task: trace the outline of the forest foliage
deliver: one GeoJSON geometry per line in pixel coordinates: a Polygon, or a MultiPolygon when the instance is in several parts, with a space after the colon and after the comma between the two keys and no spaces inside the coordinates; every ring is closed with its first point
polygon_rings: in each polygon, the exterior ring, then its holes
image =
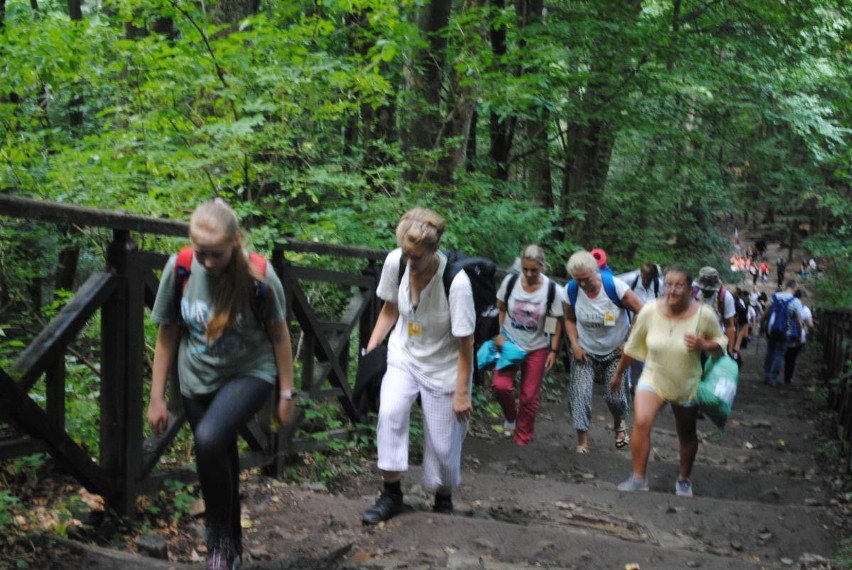
{"type": "MultiPolygon", "coordinates": [[[[447,245],[491,257],[505,267],[524,243],[541,242],[550,254],[552,274],[561,275],[566,257],[577,247],[605,247],[615,268],[631,269],[648,260],[726,267],[731,241],[719,221],[724,212],[734,212],[742,224],[795,247],[804,244],[830,271],[826,283],[849,283],[852,207],[849,184],[850,64],[849,36],[852,6],[829,0],[660,1],[466,0],[328,0],[305,2],[110,0],[105,2],[0,0],[0,191],[21,196],[185,220],[195,203],[216,195],[231,200],[251,229],[255,247],[266,249],[277,236],[377,247],[393,246],[393,223],[413,203],[434,207],[449,219],[447,245]]],[[[4,224],[4,241],[20,243],[29,228],[4,224]]],[[[849,306],[848,288],[831,287],[825,301],[849,306]]],[[[1,269],[8,289],[20,279],[8,259],[1,269]]],[[[92,236],[45,236],[60,248],[92,236]]]]}

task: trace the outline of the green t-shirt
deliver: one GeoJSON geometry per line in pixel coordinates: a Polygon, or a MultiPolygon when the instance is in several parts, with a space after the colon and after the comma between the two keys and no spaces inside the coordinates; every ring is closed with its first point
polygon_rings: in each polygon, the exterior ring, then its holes
{"type": "MultiPolygon", "coordinates": [[[[218,278],[209,273],[193,257],[190,274],[181,298],[180,310],[184,325],[181,333],[178,354],[178,368],[181,394],[188,397],[202,395],[217,391],[227,380],[240,376],[253,376],[275,384],[278,376],[271,339],[251,308],[249,295],[254,294],[248,287],[233,326],[229,328],[210,346],[206,340],[206,327],[212,312],[212,292],[218,278]]],[[[175,300],[176,291],[175,274],[176,256],[172,255],[166,264],[161,279],[151,318],[156,324],[172,324],[180,321],[175,300]]],[[[283,288],[271,265],[267,265],[265,281],[268,286],[263,318],[269,323],[277,323],[286,320],[286,307],[283,288]]]]}

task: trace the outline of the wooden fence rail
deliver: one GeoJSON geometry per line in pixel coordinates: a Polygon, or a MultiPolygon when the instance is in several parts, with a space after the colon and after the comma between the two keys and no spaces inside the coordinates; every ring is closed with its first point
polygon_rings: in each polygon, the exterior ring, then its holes
{"type": "MultiPolygon", "coordinates": [[[[103,270],[90,275],[63,307],[20,354],[8,370],[0,368],[0,421],[8,426],[13,436],[0,439],[0,459],[47,451],[90,491],[104,496],[108,507],[120,514],[133,513],[137,496],[158,490],[165,479],[193,480],[195,474],[184,470],[157,470],[161,460],[186,420],[178,397],[170,397],[170,426],[164,435],[144,437],[144,392],[148,372],[145,356],[145,309],[152,306],[159,282],[157,275],[171,252],[140,251],[131,233],[186,237],[189,229],[186,223],[0,195],[0,217],[57,224],[62,228],[104,228],[112,231],[103,270]],[[65,428],[66,364],[70,346],[100,311],[99,452],[96,457],[73,440],[65,428]],[[45,382],[45,405],[38,405],[29,392],[43,377],[45,382]]],[[[284,286],[292,332],[300,337],[298,386],[307,398],[318,403],[328,399],[338,405],[346,427],[330,430],[311,425],[312,434],[304,433],[304,406],[297,406],[296,420],[284,429],[272,429],[273,400],[239,431],[250,449],[240,457],[242,468],[262,467],[269,472],[279,473],[286,459],[301,451],[319,449],[336,439],[345,438],[364,427],[352,400],[349,376],[352,339],[357,337],[360,347],[366,343],[380,308],[375,292],[385,251],[284,239],[275,246],[270,259],[284,286]],[[346,273],[302,266],[286,256],[348,258],[357,269],[346,273]],[[329,317],[327,304],[322,304],[323,314],[312,303],[311,292],[318,287],[336,287],[339,297],[350,299],[341,311],[329,317]]],[[[170,382],[171,394],[176,395],[175,382],[170,382]]]]}
{"type": "Polygon", "coordinates": [[[823,347],[825,363],[826,383],[829,394],[829,410],[834,413],[838,439],[843,443],[846,456],[846,473],[852,473],[852,308],[843,310],[817,310],[815,315],[817,328],[823,347]]]}

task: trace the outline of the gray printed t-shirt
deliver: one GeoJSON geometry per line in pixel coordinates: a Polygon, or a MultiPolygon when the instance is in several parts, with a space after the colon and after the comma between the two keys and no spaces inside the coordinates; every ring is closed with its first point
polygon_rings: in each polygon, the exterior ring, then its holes
{"type": "MultiPolygon", "coordinates": [[[[275,385],[277,372],[272,344],[266,332],[251,308],[248,287],[234,325],[228,329],[210,346],[206,341],[206,327],[212,312],[212,292],[218,278],[207,272],[193,256],[190,275],[182,295],[180,311],[184,322],[178,350],[178,369],[181,395],[190,397],[208,394],[217,390],[228,380],[240,376],[254,376],[275,385]]],[[[179,321],[175,303],[176,287],[175,272],[176,256],[172,255],[165,265],[150,320],[158,324],[171,324],[179,321]]],[[[265,310],[267,323],[277,323],[285,320],[286,305],[282,286],[270,263],[267,267],[265,281],[269,285],[265,310]]]]}

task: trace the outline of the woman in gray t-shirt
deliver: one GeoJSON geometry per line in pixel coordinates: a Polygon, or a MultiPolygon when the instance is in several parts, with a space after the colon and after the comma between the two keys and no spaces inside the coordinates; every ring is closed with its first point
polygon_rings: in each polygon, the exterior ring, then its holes
{"type": "Polygon", "coordinates": [[[246,253],[235,213],[224,201],[218,199],[200,205],[193,214],[190,223],[191,248],[171,257],[164,269],[151,318],[159,326],[152,372],[152,384],[147,418],[156,434],[163,433],[169,421],[164,393],[167,375],[177,354],[181,398],[194,435],[198,474],[205,505],[205,519],[209,568],[231,568],[241,559],[241,541],[237,429],[259,410],[277,385],[280,397],[276,415],[282,424],[290,423],[293,406],[293,373],[291,344],[286,320],[283,288],[273,270],[258,255],[251,261],[246,253]]]}

